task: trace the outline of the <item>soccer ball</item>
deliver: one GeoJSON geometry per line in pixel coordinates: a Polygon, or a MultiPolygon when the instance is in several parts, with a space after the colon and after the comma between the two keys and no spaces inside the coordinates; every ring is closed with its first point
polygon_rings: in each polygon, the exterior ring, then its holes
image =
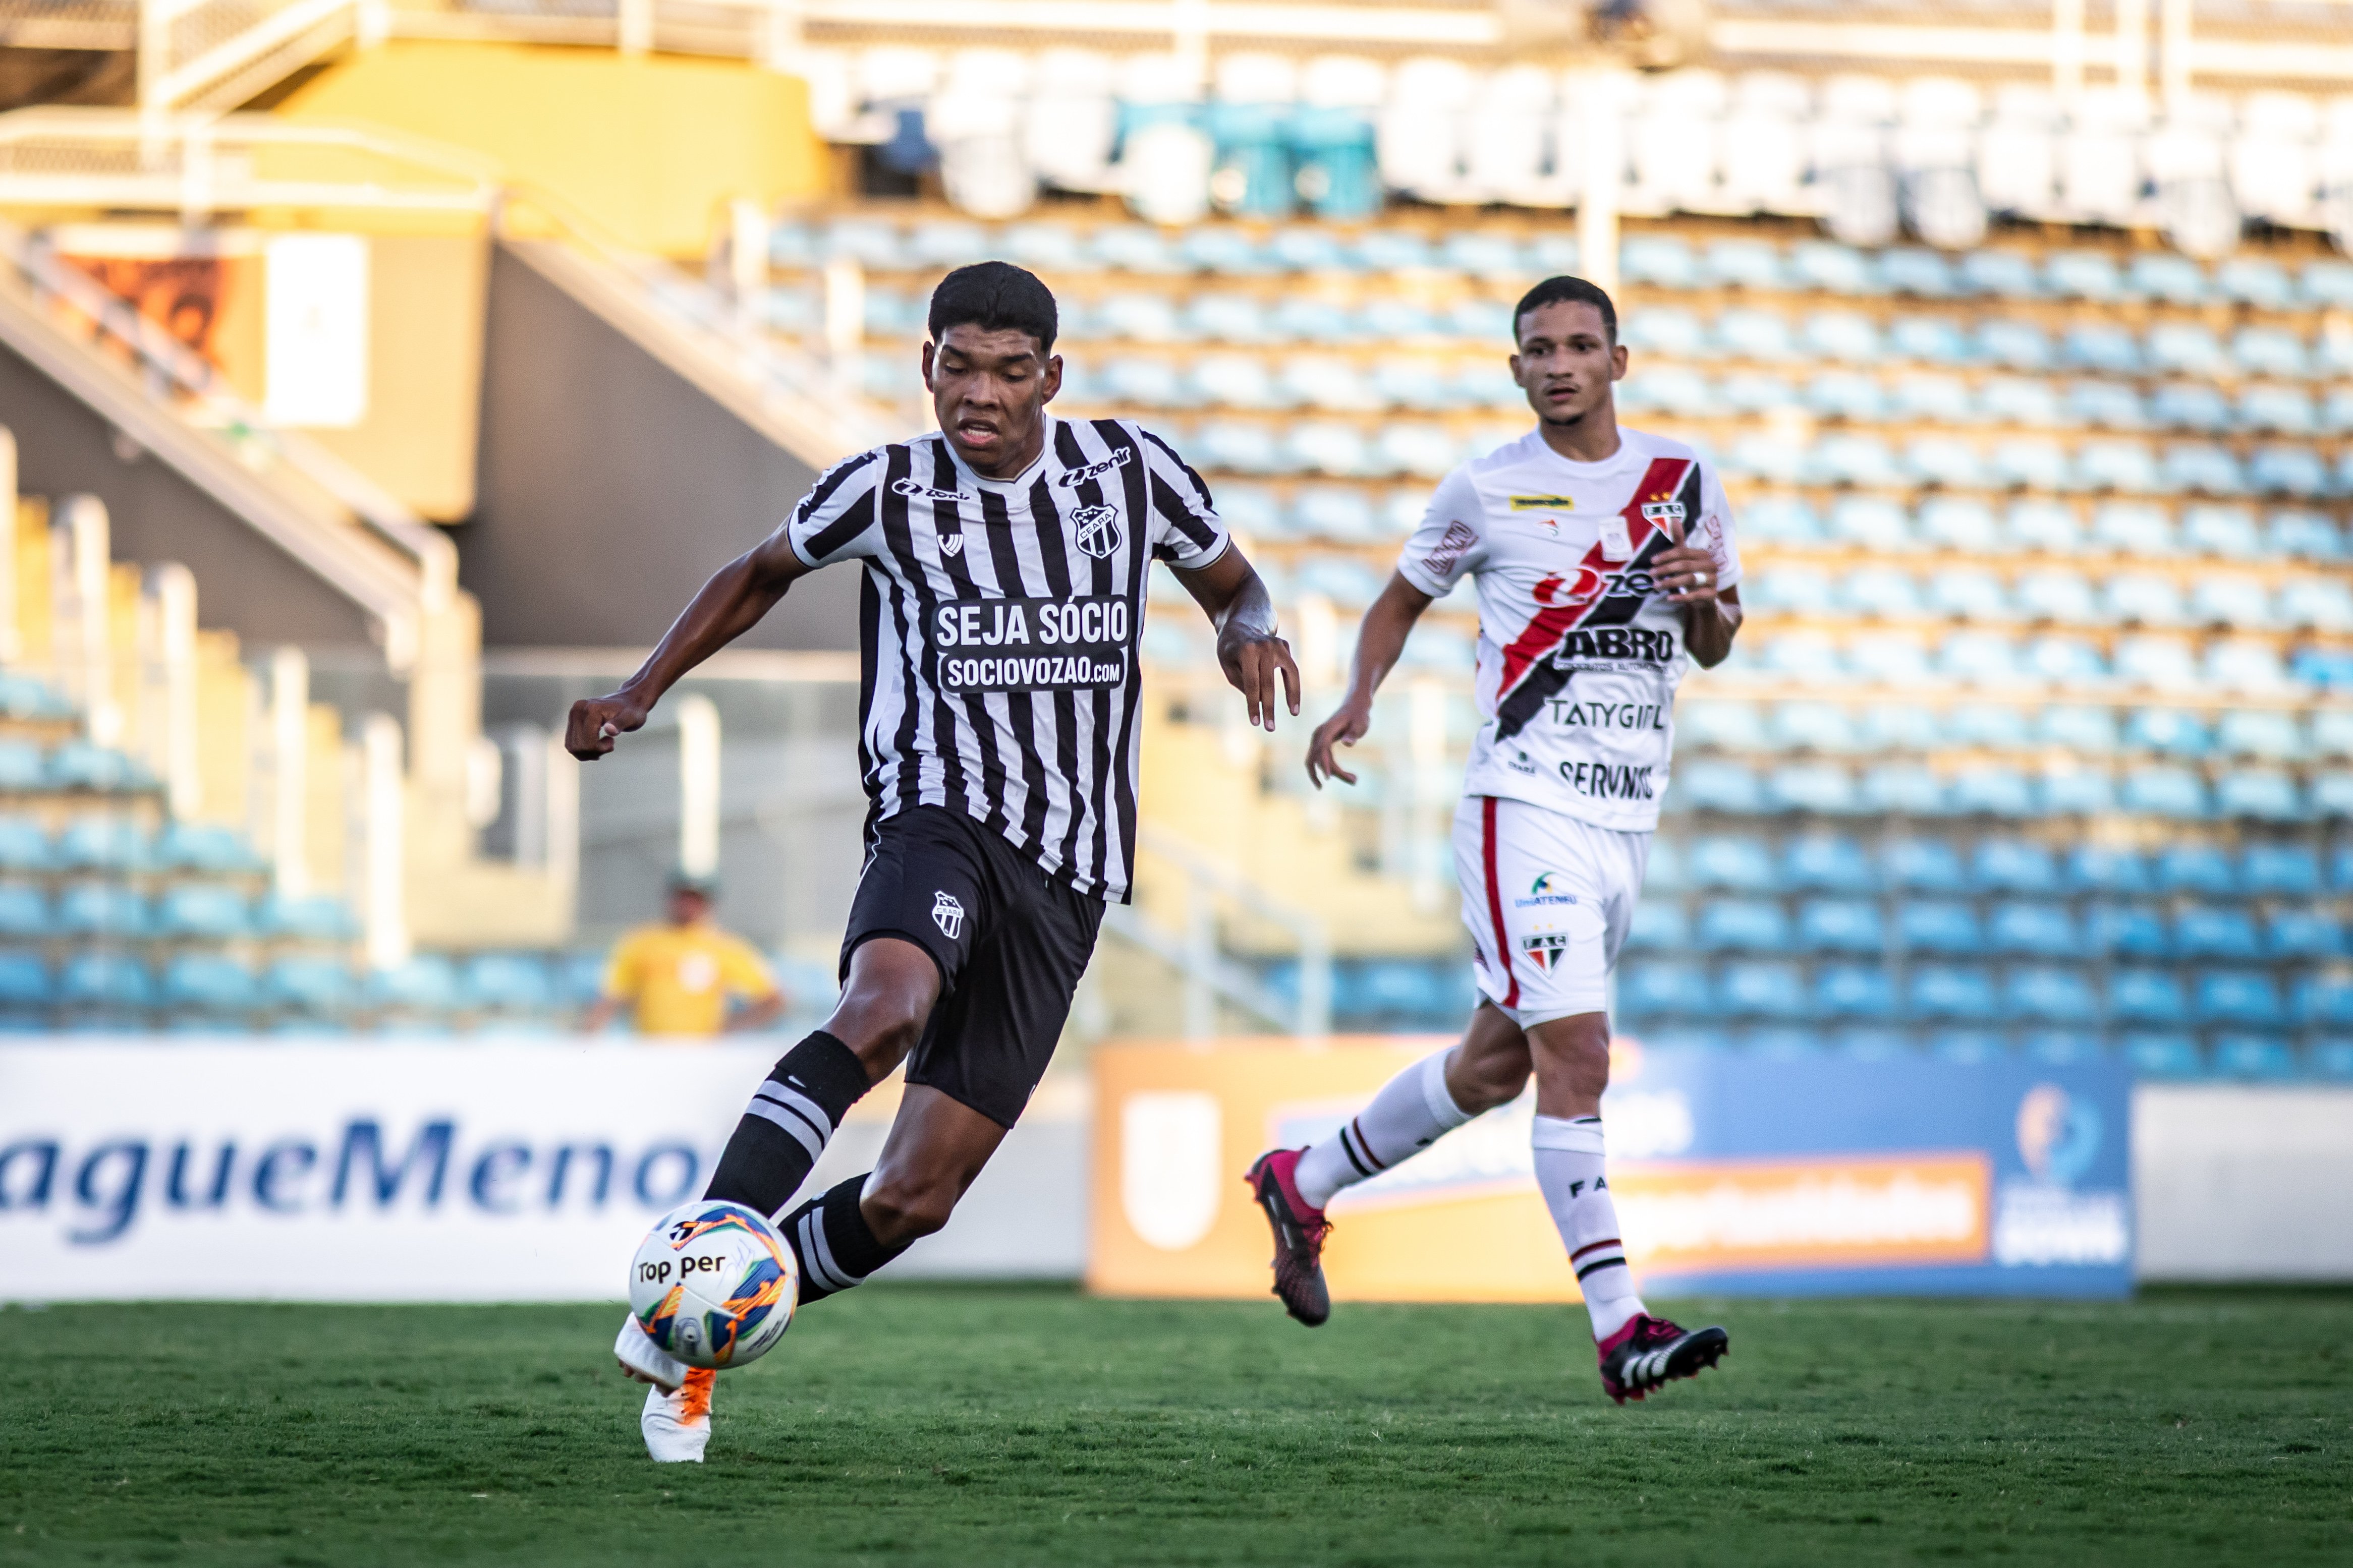
{"type": "Polygon", "coordinates": [[[628,1291],[631,1310],[657,1347],[694,1368],[723,1369],[744,1366],[770,1350],[788,1327],[797,1297],[797,1258],[774,1226],[762,1214],[738,1204],[706,1198],[682,1205],[659,1219],[641,1245],[631,1265],[628,1291]]]}

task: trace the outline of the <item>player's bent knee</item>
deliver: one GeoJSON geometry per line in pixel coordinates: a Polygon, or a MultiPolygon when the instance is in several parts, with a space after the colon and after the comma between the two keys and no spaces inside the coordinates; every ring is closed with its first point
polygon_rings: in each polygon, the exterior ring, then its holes
{"type": "Polygon", "coordinates": [[[877,1236],[896,1245],[937,1232],[946,1226],[960,1193],[955,1184],[947,1181],[888,1177],[873,1181],[862,1194],[860,1205],[877,1236]]]}
{"type": "Polygon", "coordinates": [[[1558,1077],[1577,1094],[1598,1095],[1607,1089],[1609,1071],[1609,1036],[1605,1014],[1581,1014],[1536,1025],[1527,1031],[1538,1074],[1547,1079],[1558,1077]]]}

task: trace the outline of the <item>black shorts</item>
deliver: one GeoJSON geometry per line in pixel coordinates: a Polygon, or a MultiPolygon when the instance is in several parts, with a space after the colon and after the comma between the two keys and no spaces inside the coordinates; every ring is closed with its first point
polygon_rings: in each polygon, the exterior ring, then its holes
{"type": "Polygon", "coordinates": [[[903,937],[928,951],[939,968],[943,991],[907,1067],[907,1082],[933,1087],[1008,1129],[1014,1125],[1046,1069],[1066,1021],[1076,986],[1091,958],[1106,906],[1099,897],[1076,891],[1056,881],[997,832],[957,810],[921,805],[879,822],[853,902],[839,963],[845,980],[856,948],[876,936],[903,937]]]}

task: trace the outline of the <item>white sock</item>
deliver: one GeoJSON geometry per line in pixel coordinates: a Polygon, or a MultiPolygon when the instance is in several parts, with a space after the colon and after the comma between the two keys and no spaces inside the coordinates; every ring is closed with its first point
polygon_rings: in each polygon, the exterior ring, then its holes
{"type": "Polygon", "coordinates": [[[1320,1210],[1343,1188],[1362,1182],[1429,1146],[1444,1133],[1471,1119],[1455,1102],[1444,1081],[1445,1066],[1451,1048],[1434,1054],[1405,1068],[1383,1086],[1365,1110],[1334,1134],[1304,1151],[1296,1167],[1295,1183],[1303,1198],[1320,1210]]]}
{"type": "Polygon", "coordinates": [[[1604,1136],[1599,1117],[1565,1119],[1536,1115],[1532,1138],[1536,1179],[1577,1273],[1597,1341],[1605,1340],[1645,1310],[1626,1263],[1617,1215],[1604,1175],[1604,1136]]]}

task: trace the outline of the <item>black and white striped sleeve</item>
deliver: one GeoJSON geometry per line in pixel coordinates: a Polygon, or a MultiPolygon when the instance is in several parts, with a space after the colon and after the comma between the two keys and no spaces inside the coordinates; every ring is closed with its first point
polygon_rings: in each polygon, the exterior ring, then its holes
{"type": "Polygon", "coordinates": [[[1208,486],[1166,441],[1145,430],[1135,430],[1145,459],[1147,496],[1149,537],[1154,558],[1183,569],[1206,567],[1223,554],[1229,542],[1228,529],[1217,513],[1208,486]]]}
{"type": "Polygon", "coordinates": [[[879,488],[887,468],[882,448],[874,448],[844,460],[825,471],[797,505],[787,525],[787,539],[797,555],[808,566],[819,567],[842,560],[876,554],[881,542],[879,488]]]}

